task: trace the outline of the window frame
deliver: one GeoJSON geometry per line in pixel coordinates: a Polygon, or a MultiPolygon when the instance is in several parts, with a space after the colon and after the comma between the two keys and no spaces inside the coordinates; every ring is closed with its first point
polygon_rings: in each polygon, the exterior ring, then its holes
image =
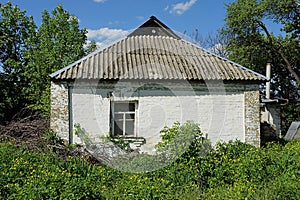
{"type": "Polygon", "coordinates": [[[138,101],[136,100],[127,101],[123,100],[114,100],[116,101],[111,101],[111,117],[110,115],[111,124],[110,122],[111,128],[111,135],[114,137],[118,136],[120,137],[129,138],[138,137],[137,130],[137,117],[138,101]],[[123,115],[122,120],[123,118],[123,125],[122,129],[123,133],[121,134],[115,134],[115,116],[117,112],[117,114],[121,114],[123,115]],[[125,111],[115,112],[115,104],[119,104],[117,103],[125,103],[129,104],[130,103],[134,103],[134,111],[125,111]],[[126,134],[126,121],[129,121],[127,120],[126,119],[126,114],[134,114],[134,119],[131,120],[135,121],[133,123],[133,134],[127,135],[126,134]]]}

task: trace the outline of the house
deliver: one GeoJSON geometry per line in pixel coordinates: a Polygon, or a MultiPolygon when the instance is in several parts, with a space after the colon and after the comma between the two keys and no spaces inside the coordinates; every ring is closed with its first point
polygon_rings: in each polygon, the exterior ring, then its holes
{"type": "Polygon", "coordinates": [[[152,153],[154,147],[160,139],[160,130],[165,126],[170,126],[177,121],[183,123],[188,120],[192,120],[200,124],[201,129],[213,144],[219,141],[227,141],[237,139],[256,146],[260,146],[260,102],[259,85],[266,81],[266,77],[229,60],[213,54],[196,45],[182,39],[168,27],[156,18],[152,16],[142,25],[126,37],[105,48],[98,50],[50,75],[51,79],[51,128],[57,132],[58,136],[72,143],[80,143],[79,138],[73,133],[74,125],[79,124],[88,134],[90,138],[96,139],[109,133],[113,136],[120,136],[142,151],[152,153]]]}

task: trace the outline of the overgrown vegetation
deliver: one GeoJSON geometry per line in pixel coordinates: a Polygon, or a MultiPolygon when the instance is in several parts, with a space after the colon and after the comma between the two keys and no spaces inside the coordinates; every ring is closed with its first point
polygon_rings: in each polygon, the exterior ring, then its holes
{"type": "MultiPolygon", "coordinates": [[[[13,142],[0,143],[0,161],[1,165],[0,188],[0,196],[4,199],[300,199],[300,189],[300,140],[291,142],[285,145],[272,143],[263,148],[256,148],[238,141],[217,144],[214,149],[201,156],[202,149],[203,143],[198,143],[193,140],[187,151],[172,163],[157,170],[138,173],[131,173],[111,168],[103,164],[95,165],[89,164],[87,160],[72,156],[68,156],[64,160],[52,152],[40,152],[23,147],[16,147],[13,142]]],[[[189,123],[181,126],[177,124],[164,130],[168,137],[183,130],[183,133],[200,130],[195,124],[189,123]]],[[[127,162],[128,167],[135,167],[136,162],[127,162]]],[[[153,164],[150,162],[142,162],[145,166],[153,164]]],[[[162,144],[169,143],[162,140],[162,144]]]]}
{"type": "Polygon", "coordinates": [[[156,171],[136,174],[118,171],[102,165],[98,166],[93,166],[77,158],[69,157],[67,161],[63,161],[53,154],[42,154],[22,148],[16,148],[10,143],[0,145],[1,154],[0,159],[1,163],[0,196],[6,199],[58,199],[62,198],[73,199],[101,198],[106,199],[194,199],[198,198],[209,199],[243,199],[247,198],[260,199],[299,199],[300,195],[299,170],[299,149],[300,144],[298,140],[284,146],[273,144],[264,149],[257,149],[238,142],[234,142],[227,144],[220,144],[216,150],[198,162],[176,162],[171,165],[156,171]]]}
{"type": "MultiPolygon", "coordinates": [[[[127,154],[121,154],[111,159],[109,164],[116,169],[123,171],[136,173],[137,172],[147,172],[157,170],[165,167],[171,164],[176,161],[182,163],[194,162],[202,156],[209,152],[211,148],[209,141],[204,139],[202,136],[203,135],[198,124],[197,124],[192,121],[188,121],[180,126],[180,122],[176,122],[170,127],[165,127],[160,131],[162,140],[157,144],[155,149],[156,153],[152,155],[145,153],[139,153],[139,151],[135,151],[127,152],[127,154]]],[[[120,145],[119,141],[116,145],[120,145]]]]}

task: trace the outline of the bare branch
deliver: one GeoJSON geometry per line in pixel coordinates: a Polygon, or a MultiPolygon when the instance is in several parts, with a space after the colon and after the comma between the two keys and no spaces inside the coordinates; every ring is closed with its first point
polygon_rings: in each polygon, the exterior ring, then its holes
{"type": "Polygon", "coordinates": [[[282,48],[283,48],[281,44],[279,44],[279,48],[278,48],[274,45],[272,37],[267,28],[261,21],[257,21],[258,25],[263,29],[266,34],[272,49],[278,53],[280,53],[279,54],[286,64],[285,66],[291,74],[292,74],[296,81],[299,87],[300,85],[300,78],[296,72],[292,69],[292,66],[287,57],[282,50],[282,48]]]}

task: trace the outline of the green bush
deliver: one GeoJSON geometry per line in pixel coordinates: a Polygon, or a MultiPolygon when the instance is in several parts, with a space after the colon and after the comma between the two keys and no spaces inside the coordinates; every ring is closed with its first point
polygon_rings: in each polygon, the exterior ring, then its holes
{"type": "Polygon", "coordinates": [[[156,146],[158,153],[160,153],[164,160],[169,160],[173,161],[176,160],[180,162],[188,162],[194,159],[199,159],[210,151],[211,148],[209,140],[204,138],[200,128],[199,124],[192,121],[188,121],[181,126],[179,122],[175,122],[172,127],[164,127],[161,131],[161,140],[156,146]]]}
{"type": "MultiPolygon", "coordinates": [[[[140,153],[134,152],[116,157],[111,163],[114,167],[121,171],[134,172],[147,172],[159,169],[170,165],[174,162],[186,164],[190,162],[189,166],[190,165],[197,165],[199,159],[203,156],[208,153],[211,148],[209,141],[203,138],[203,135],[198,124],[197,124],[192,121],[188,121],[181,126],[179,122],[175,122],[172,127],[164,127],[161,131],[161,140],[156,146],[157,154],[151,155],[144,153],[140,153]]],[[[118,141],[121,138],[117,138],[118,141]]]]}

